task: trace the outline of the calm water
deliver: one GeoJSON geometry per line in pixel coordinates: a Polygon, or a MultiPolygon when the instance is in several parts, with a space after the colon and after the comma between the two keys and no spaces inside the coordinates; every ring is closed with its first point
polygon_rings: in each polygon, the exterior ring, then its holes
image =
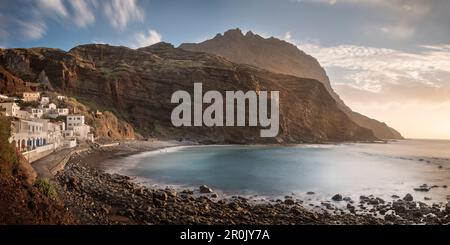
{"type": "Polygon", "coordinates": [[[109,162],[106,165],[109,171],[136,177],[143,182],[165,186],[196,187],[205,184],[222,194],[255,195],[272,198],[293,194],[300,198],[318,199],[327,198],[337,193],[357,199],[362,194],[367,195],[371,194],[389,199],[392,194],[402,196],[409,192],[418,200],[422,200],[425,196],[433,198],[433,202],[445,201],[450,192],[449,188],[434,188],[427,192],[416,192],[412,189],[423,184],[432,185],[450,185],[450,141],[418,141],[408,140],[382,144],[303,145],[291,146],[209,146],[181,147],[145,153],[109,162]],[[305,195],[309,191],[314,191],[315,195],[305,195]]]}

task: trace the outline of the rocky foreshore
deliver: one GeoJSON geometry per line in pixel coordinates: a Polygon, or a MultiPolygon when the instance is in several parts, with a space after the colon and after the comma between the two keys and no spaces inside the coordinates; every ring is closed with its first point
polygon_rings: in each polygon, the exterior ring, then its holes
{"type": "Polygon", "coordinates": [[[442,203],[430,206],[422,202],[413,200],[412,196],[408,195],[403,198],[397,197],[391,202],[372,196],[361,196],[359,200],[352,200],[337,194],[313,209],[309,208],[300,200],[287,196],[285,200],[267,201],[260,203],[255,203],[244,197],[220,198],[207,187],[203,186],[198,190],[185,190],[178,192],[173,189],[154,189],[145,187],[135,183],[128,177],[115,174],[110,174],[84,163],[80,160],[69,163],[64,170],[57,174],[55,181],[59,192],[67,208],[73,212],[83,224],[256,224],[270,225],[275,224],[407,224],[450,224],[450,202],[446,204],[442,203]],[[344,202],[348,205],[338,205],[344,202]]]}

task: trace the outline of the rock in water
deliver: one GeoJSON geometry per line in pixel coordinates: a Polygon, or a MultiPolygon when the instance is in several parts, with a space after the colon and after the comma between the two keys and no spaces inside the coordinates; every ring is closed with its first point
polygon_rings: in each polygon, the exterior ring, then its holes
{"type": "Polygon", "coordinates": [[[342,201],[343,199],[342,195],[341,194],[337,194],[333,196],[332,199],[334,201],[342,201]]]}
{"type": "Polygon", "coordinates": [[[203,185],[199,187],[200,193],[211,193],[213,192],[212,189],[205,185],[203,185]]]}
{"type": "Polygon", "coordinates": [[[405,201],[413,201],[413,196],[412,195],[408,193],[408,195],[407,193],[403,199],[405,201]]]}

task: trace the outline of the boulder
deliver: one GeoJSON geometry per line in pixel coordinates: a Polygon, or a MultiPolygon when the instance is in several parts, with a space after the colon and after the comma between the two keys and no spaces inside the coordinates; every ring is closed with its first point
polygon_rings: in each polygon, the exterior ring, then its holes
{"type": "Polygon", "coordinates": [[[200,193],[211,193],[213,192],[212,189],[205,185],[203,185],[199,187],[200,193]]]}
{"type": "Polygon", "coordinates": [[[407,193],[403,199],[405,201],[413,201],[413,196],[412,195],[408,193],[408,195],[407,193]]]}
{"type": "Polygon", "coordinates": [[[332,199],[334,201],[342,201],[343,199],[342,195],[341,194],[337,194],[333,196],[332,199]]]}

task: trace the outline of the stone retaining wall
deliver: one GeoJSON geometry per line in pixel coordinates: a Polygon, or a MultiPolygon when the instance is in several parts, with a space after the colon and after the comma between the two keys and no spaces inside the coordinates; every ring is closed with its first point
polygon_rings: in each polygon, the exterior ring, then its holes
{"type": "Polygon", "coordinates": [[[52,175],[56,175],[59,171],[63,170],[65,166],[72,156],[75,154],[81,153],[85,151],[89,150],[89,147],[84,147],[86,148],[76,149],[75,149],[70,152],[60,161],[54,166],[50,169],[50,172],[52,175]]]}
{"type": "Polygon", "coordinates": [[[23,154],[24,157],[31,163],[36,161],[40,159],[49,155],[54,152],[56,148],[54,143],[52,144],[51,144],[39,147],[31,151],[25,152],[23,154]]]}

